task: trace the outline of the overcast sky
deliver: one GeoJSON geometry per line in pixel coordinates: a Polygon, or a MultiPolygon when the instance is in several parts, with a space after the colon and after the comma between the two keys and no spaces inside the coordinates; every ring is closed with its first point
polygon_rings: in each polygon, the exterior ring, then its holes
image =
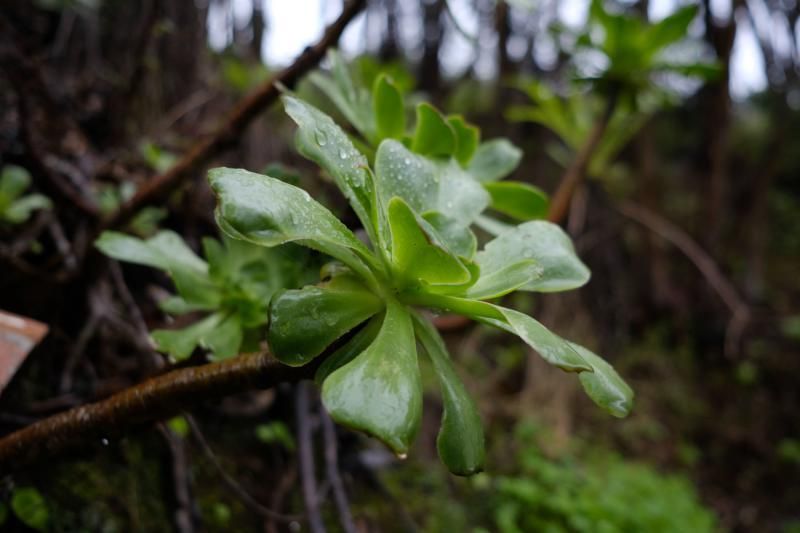
{"type": "MultiPolygon", "coordinates": [[[[262,52],[263,58],[269,65],[286,65],[307,46],[318,39],[326,25],[337,16],[341,8],[341,0],[262,0],[269,24],[262,52]]],[[[739,22],[731,66],[731,90],[734,98],[743,98],[751,93],[765,88],[767,83],[763,58],[754,31],[746,17],[739,22]]],[[[228,42],[226,21],[231,17],[240,24],[246,24],[251,15],[251,0],[233,0],[233,14],[218,12],[218,4],[212,2],[208,21],[211,47],[222,49],[228,42]]],[[[384,21],[374,16],[367,25],[363,14],[353,21],[343,36],[339,46],[351,55],[362,52],[369,43],[378,43],[384,21]]],[[[472,44],[457,32],[448,32],[449,37],[442,45],[442,64],[450,74],[458,74],[472,62],[472,44]]],[[[400,41],[410,47],[418,43],[421,37],[420,16],[418,2],[401,2],[397,4],[400,8],[400,41]]],[[[561,0],[557,5],[557,16],[564,24],[575,27],[584,24],[587,14],[589,0],[561,0]]],[[[461,27],[470,34],[477,35],[480,30],[476,16],[467,0],[447,0],[461,27]]],[[[675,0],[650,0],[650,18],[660,19],[674,11],[681,3],[675,0]]],[[[492,53],[486,53],[478,57],[476,68],[478,74],[488,77],[493,74],[494,63],[492,53]]],[[[537,58],[546,61],[548,54],[554,55],[555,49],[542,31],[543,39],[536,42],[537,58]]],[[[711,0],[712,10],[715,17],[728,17],[730,12],[730,0],[711,0]]],[[[513,3],[534,5],[544,0],[517,0],[513,3]]],[[[517,48],[523,52],[525,43],[521,42],[517,48]]],[[[781,47],[780,40],[774,35],[773,40],[781,47]]],[[[770,26],[773,21],[767,20],[765,25],[770,26]]],[[[770,31],[769,27],[760,30],[770,31]]],[[[514,49],[513,41],[509,46],[514,49]]]]}

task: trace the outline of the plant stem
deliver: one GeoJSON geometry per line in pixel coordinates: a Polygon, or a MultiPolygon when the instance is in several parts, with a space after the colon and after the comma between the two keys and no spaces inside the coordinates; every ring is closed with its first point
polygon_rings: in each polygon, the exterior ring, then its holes
{"type": "Polygon", "coordinates": [[[619,94],[618,89],[612,87],[609,94],[604,111],[595,123],[589,135],[569,167],[565,170],[558,187],[552,198],[548,220],[559,225],[566,217],[575,191],[586,175],[592,157],[599,146],[617,106],[619,94]]]}

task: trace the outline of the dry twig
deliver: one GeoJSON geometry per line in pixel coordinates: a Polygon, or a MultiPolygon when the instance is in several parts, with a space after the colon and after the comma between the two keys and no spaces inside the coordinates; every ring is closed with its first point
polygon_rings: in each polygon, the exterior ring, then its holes
{"type": "Polygon", "coordinates": [[[638,223],[676,246],[697,268],[730,311],[731,315],[726,332],[725,347],[725,353],[729,355],[735,354],[743,331],[750,319],[750,310],[747,304],[731,281],[727,279],[712,257],[704,250],[684,231],[668,220],[645,208],[630,202],[626,202],[616,207],[618,211],[626,217],[638,223]]]}

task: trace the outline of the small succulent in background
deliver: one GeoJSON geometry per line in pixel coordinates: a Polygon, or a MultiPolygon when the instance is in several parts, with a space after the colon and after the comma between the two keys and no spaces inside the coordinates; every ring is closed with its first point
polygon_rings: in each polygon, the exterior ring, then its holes
{"type": "MultiPolygon", "coordinates": [[[[425,171],[444,175],[453,174],[476,181],[485,192],[480,192],[476,186],[459,185],[472,190],[473,205],[483,204],[481,210],[487,207],[516,222],[546,218],[549,204],[547,195],[539,188],[524,182],[503,180],[516,169],[522,159],[522,151],[505,138],[497,138],[482,142],[479,128],[469,123],[461,115],[444,115],[424,101],[414,107],[415,127],[410,129],[408,98],[405,93],[410,83],[403,78],[400,83],[396,81],[397,68],[382,72],[371,70],[369,76],[353,74],[352,69],[335,50],[328,55],[331,68],[330,76],[319,72],[312,73],[311,80],[327,97],[359,134],[350,140],[378,167],[381,153],[376,153],[382,142],[390,139],[395,141],[391,148],[402,158],[440,169],[425,171]]],[[[509,227],[485,214],[472,220],[485,230],[496,235],[509,227]]]]}
{"type": "Polygon", "coordinates": [[[24,168],[13,165],[5,165],[0,172],[0,222],[14,225],[23,223],[28,220],[34,211],[42,209],[49,209],[52,205],[50,200],[44,195],[36,193],[24,195],[31,183],[30,174],[24,168]]]}
{"type": "Polygon", "coordinates": [[[605,8],[603,0],[592,0],[589,13],[588,27],[577,39],[577,52],[586,51],[600,54],[606,59],[606,66],[596,73],[583,79],[598,82],[600,87],[607,89],[613,86],[633,97],[639,92],[652,86],[655,75],[671,74],[703,79],[713,79],[722,71],[717,63],[699,58],[695,61],[676,61],[671,59],[670,48],[680,44],[696,44],[686,37],[690,25],[697,16],[699,9],[697,5],[689,5],[680,8],[670,15],[655,23],[650,23],[642,18],[624,13],[615,13],[605,8]]]}
{"type": "Polygon", "coordinates": [[[303,249],[293,246],[267,249],[224,237],[221,242],[211,238],[203,239],[204,260],[197,256],[178,234],[164,230],[145,240],[117,232],[104,232],[95,244],[106,255],[118,260],[157,268],[165,271],[174,283],[178,294],[159,303],[162,310],[172,316],[198,312],[206,313],[205,317],[190,326],[176,330],[159,329],[151,333],[157,349],[179,360],[188,357],[198,346],[209,350],[215,359],[227,358],[244,351],[255,351],[264,337],[269,300],[279,288],[298,286],[309,278],[308,255],[303,249]]]}

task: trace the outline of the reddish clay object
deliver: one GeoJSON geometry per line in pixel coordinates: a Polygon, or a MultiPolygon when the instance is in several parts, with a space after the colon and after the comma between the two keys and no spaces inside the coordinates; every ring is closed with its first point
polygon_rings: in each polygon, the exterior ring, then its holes
{"type": "Polygon", "coordinates": [[[38,344],[48,331],[47,325],[28,318],[0,311],[0,393],[1,393],[32,349],[38,344]]]}

